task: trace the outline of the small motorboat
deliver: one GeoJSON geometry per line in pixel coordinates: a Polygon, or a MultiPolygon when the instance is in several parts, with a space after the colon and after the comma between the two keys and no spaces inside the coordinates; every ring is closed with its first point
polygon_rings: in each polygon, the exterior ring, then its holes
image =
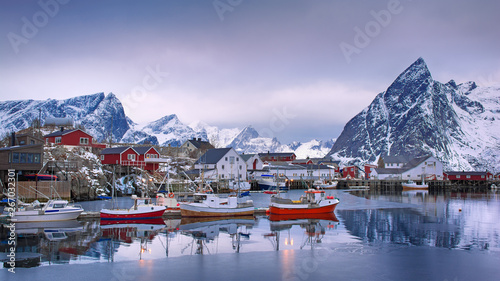
{"type": "Polygon", "coordinates": [[[428,186],[423,180],[421,184],[418,184],[411,180],[407,181],[409,182],[403,183],[402,182],[403,189],[428,189],[428,186]]]}
{"type": "Polygon", "coordinates": [[[23,204],[19,206],[16,211],[8,212],[9,207],[5,209],[13,222],[31,222],[54,221],[74,220],[85,210],[79,205],[69,204],[68,200],[56,199],[52,199],[43,204],[37,201],[30,204],[23,204]]]}

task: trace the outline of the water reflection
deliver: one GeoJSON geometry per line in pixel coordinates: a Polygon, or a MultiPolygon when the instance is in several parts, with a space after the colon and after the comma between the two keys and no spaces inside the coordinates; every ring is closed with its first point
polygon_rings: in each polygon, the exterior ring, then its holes
{"type": "Polygon", "coordinates": [[[335,229],[339,223],[334,213],[330,214],[320,214],[298,215],[275,215],[271,214],[269,217],[270,225],[270,233],[263,234],[263,236],[270,240],[274,250],[279,251],[281,242],[285,246],[294,246],[296,235],[292,235],[291,232],[292,227],[297,226],[304,230],[304,236],[303,234],[299,249],[302,249],[308,245],[312,249],[319,244],[321,244],[327,230],[335,229]],[[280,241],[281,234],[285,235],[284,240],[280,241]]]}
{"type": "MultiPolygon", "coordinates": [[[[359,191],[351,192],[335,191],[341,202],[334,215],[309,217],[271,216],[195,220],[189,218],[146,221],[124,221],[116,222],[93,220],[41,223],[16,223],[17,246],[16,251],[17,267],[30,267],[72,263],[108,262],[173,258],[188,255],[207,255],[290,250],[318,252],[319,248],[334,250],[328,253],[347,251],[369,252],[385,247],[406,247],[410,246],[489,251],[500,251],[500,225],[497,218],[500,213],[500,193],[435,193],[431,191],[392,192],[359,191]]],[[[9,250],[8,239],[10,234],[5,225],[0,225],[0,260],[4,267],[10,267],[4,263],[9,250]]]]}
{"type": "Polygon", "coordinates": [[[494,192],[480,193],[440,192],[426,191],[372,191],[358,191],[350,194],[374,201],[398,202],[406,205],[411,204],[412,208],[397,208],[354,210],[338,210],[337,213],[344,222],[347,230],[362,241],[370,243],[383,243],[387,242],[406,245],[425,246],[471,250],[488,250],[492,248],[500,250],[500,225],[497,218],[500,213],[500,195],[494,192]]]}
{"type": "Polygon", "coordinates": [[[253,227],[255,223],[253,216],[242,216],[244,217],[232,218],[183,218],[179,228],[180,234],[190,237],[194,239],[184,247],[181,252],[183,253],[188,252],[191,254],[198,254],[200,255],[213,253],[217,250],[211,250],[210,244],[214,244],[215,239],[219,237],[220,233],[224,233],[228,235],[231,241],[231,249],[238,253],[240,252],[242,246],[242,242],[250,240],[250,231],[253,227]]]}

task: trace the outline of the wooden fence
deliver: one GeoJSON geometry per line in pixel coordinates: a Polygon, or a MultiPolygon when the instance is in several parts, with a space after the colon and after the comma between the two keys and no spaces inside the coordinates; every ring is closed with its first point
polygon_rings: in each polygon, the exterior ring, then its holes
{"type": "Polygon", "coordinates": [[[47,201],[46,197],[42,196],[44,195],[48,197],[55,198],[61,197],[63,199],[70,200],[71,194],[71,185],[69,181],[29,181],[19,181],[17,184],[18,194],[20,199],[26,202],[32,201],[36,199],[42,202],[47,201]]]}

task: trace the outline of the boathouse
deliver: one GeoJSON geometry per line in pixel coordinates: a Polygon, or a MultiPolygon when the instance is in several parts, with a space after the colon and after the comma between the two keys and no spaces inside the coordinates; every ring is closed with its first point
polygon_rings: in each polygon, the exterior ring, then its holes
{"type": "Polygon", "coordinates": [[[45,143],[50,144],[70,146],[92,147],[101,148],[106,148],[106,144],[99,143],[89,134],[80,129],[64,130],[62,127],[61,130],[52,133],[44,136],[45,143]]]}
{"type": "Polygon", "coordinates": [[[449,171],[444,173],[445,178],[446,178],[451,181],[480,181],[493,180],[493,174],[488,172],[465,171],[449,171]]]}

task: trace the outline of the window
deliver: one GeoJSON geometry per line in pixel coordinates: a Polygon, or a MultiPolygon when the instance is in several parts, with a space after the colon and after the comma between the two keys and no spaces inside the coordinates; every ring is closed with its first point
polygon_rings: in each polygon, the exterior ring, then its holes
{"type": "Polygon", "coordinates": [[[33,155],[34,154],[31,153],[27,154],[27,163],[33,163],[33,155]]]}
{"type": "Polygon", "coordinates": [[[55,143],[57,144],[61,143],[61,137],[55,137],[55,143]]]}
{"type": "Polygon", "coordinates": [[[33,154],[33,163],[38,163],[42,162],[40,160],[40,154],[36,153],[37,154],[33,154]]]}
{"type": "Polygon", "coordinates": [[[133,161],[135,161],[136,157],[136,155],[134,154],[128,154],[127,159],[133,161]]]}
{"type": "Polygon", "coordinates": [[[457,175],[456,178],[459,179],[460,177],[460,175],[457,175]]]}
{"type": "Polygon", "coordinates": [[[228,157],[225,157],[225,161],[227,162],[228,161],[228,157]]]}
{"type": "Polygon", "coordinates": [[[101,160],[105,160],[105,155],[101,155],[101,160]]]}
{"type": "Polygon", "coordinates": [[[83,145],[88,145],[89,143],[89,139],[87,138],[81,137],[80,140],[80,144],[83,145]]]}
{"type": "Polygon", "coordinates": [[[481,178],[484,179],[484,177],[486,176],[482,175],[481,178]]]}
{"type": "Polygon", "coordinates": [[[30,144],[32,145],[36,143],[35,142],[34,140],[30,140],[30,144]]]}
{"type": "Polygon", "coordinates": [[[469,179],[472,177],[470,175],[466,175],[466,178],[469,179]]]}
{"type": "Polygon", "coordinates": [[[26,163],[27,158],[27,154],[25,153],[20,153],[20,161],[18,162],[22,163],[26,163]]]}
{"type": "Polygon", "coordinates": [[[240,164],[239,166],[239,170],[242,170],[242,166],[240,164]]]}
{"type": "Polygon", "coordinates": [[[222,164],[221,169],[224,170],[224,165],[223,166],[222,164]]]}

